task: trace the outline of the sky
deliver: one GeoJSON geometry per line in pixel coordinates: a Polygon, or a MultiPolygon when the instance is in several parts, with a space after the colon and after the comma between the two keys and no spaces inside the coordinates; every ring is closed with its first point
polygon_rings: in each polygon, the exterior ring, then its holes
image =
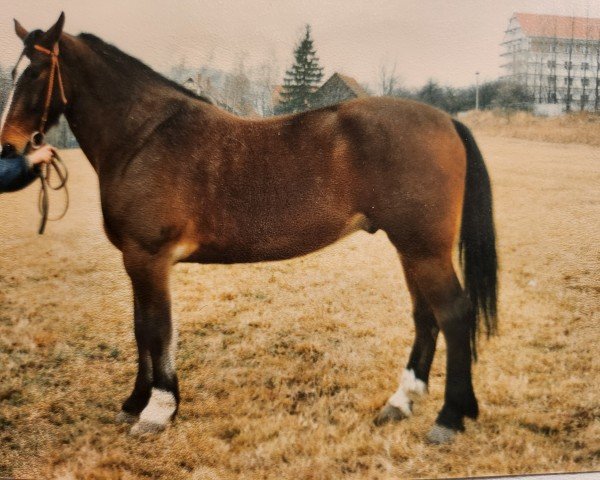
{"type": "Polygon", "coordinates": [[[501,42],[512,12],[521,12],[600,17],[600,1],[596,0],[314,0],[176,0],[129,0],[125,1],[107,0],[2,0],[0,23],[0,64],[6,67],[14,63],[22,45],[14,33],[12,18],[16,18],[28,29],[46,29],[54,23],[62,10],[66,15],[65,31],[72,34],[89,31],[162,72],[167,72],[171,66],[183,62],[190,67],[208,66],[230,71],[242,62],[248,70],[265,63],[273,65],[278,79],[293,62],[293,49],[303,34],[305,24],[311,24],[316,49],[326,78],[337,71],[351,76],[377,90],[382,66],[396,65],[396,72],[405,87],[418,87],[431,78],[443,84],[459,87],[474,84],[477,70],[482,81],[497,79],[500,73],[501,42]]]}

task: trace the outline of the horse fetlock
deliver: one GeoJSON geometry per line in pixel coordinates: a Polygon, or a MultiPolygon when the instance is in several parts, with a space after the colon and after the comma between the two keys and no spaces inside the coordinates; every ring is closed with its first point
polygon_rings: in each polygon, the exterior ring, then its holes
{"type": "Polygon", "coordinates": [[[411,369],[407,369],[402,372],[399,386],[397,390],[389,399],[386,405],[382,411],[387,409],[389,414],[393,411],[390,407],[394,408],[400,412],[404,418],[411,416],[412,412],[413,398],[414,398],[424,395],[427,391],[427,387],[426,383],[416,377],[414,371],[411,369]]]}
{"type": "Polygon", "coordinates": [[[139,435],[147,433],[157,433],[163,431],[167,426],[177,411],[177,404],[176,397],[173,392],[156,388],[153,388],[149,402],[140,415],[139,420],[132,428],[130,432],[133,435],[139,435]]]}
{"type": "Polygon", "coordinates": [[[400,387],[388,400],[387,404],[398,409],[403,413],[406,418],[412,415],[412,410],[413,402],[409,395],[410,392],[402,387],[400,387]]]}

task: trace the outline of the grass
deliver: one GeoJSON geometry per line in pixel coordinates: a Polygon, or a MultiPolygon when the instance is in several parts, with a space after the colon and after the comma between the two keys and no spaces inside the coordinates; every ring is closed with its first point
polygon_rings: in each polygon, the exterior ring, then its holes
{"type": "Polygon", "coordinates": [[[565,144],[582,144],[594,146],[600,146],[600,115],[579,112],[557,117],[541,117],[525,112],[517,112],[507,113],[500,111],[469,111],[460,119],[479,132],[488,135],[494,136],[518,138],[531,140],[565,144]]]}
{"type": "Polygon", "coordinates": [[[64,153],[71,171],[72,208],[63,222],[50,224],[45,237],[36,236],[35,189],[0,197],[1,272],[0,279],[0,475],[26,478],[99,479],[411,478],[590,470],[600,468],[599,334],[598,195],[600,149],[588,146],[559,145],[477,135],[493,178],[501,266],[500,335],[480,345],[480,359],[473,372],[482,414],[451,446],[429,447],[423,439],[442,403],[445,347],[441,341],[433,367],[429,396],[416,405],[414,418],[376,429],[371,420],[394,389],[411,347],[413,332],[409,299],[395,252],[383,234],[358,233],[316,254],[284,262],[227,266],[177,265],[173,280],[174,312],[180,331],[178,362],[182,393],[181,413],[174,425],[156,438],[134,439],[112,421],[134,380],[135,358],[129,285],[117,252],[102,234],[96,177],[79,152],[64,153]]]}

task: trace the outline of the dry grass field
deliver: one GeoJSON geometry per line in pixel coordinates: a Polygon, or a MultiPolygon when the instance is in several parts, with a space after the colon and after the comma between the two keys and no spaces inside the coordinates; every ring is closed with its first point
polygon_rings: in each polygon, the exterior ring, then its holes
{"type": "Polygon", "coordinates": [[[470,111],[461,116],[461,120],[477,131],[486,135],[508,137],[565,144],[575,143],[596,146],[600,146],[600,115],[579,112],[555,117],[543,117],[524,112],[503,112],[498,110],[490,111],[470,111]]]}
{"type": "Polygon", "coordinates": [[[433,368],[429,395],[417,404],[412,419],[378,428],[371,423],[377,411],[397,386],[397,376],[406,363],[413,336],[409,299],[396,255],[384,234],[358,233],[316,254],[286,262],[227,266],[179,265],[173,277],[174,309],[180,332],[178,363],[182,393],[180,414],[175,424],[157,438],[130,438],[125,427],[112,421],[132,385],[135,371],[130,291],[117,251],[107,242],[101,228],[96,177],[79,151],[64,152],[71,171],[72,207],[64,221],[49,224],[46,236],[37,236],[36,188],[0,197],[0,476],[36,479],[234,479],[321,479],[330,478],[373,479],[458,476],[600,469],[599,251],[600,235],[600,147],[562,145],[478,135],[493,180],[501,265],[500,336],[480,343],[480,359],[473,372],[482,414],[451,446],[429,446],[423,439],[442,403],[445,347],[441,341],[433,368]]]}

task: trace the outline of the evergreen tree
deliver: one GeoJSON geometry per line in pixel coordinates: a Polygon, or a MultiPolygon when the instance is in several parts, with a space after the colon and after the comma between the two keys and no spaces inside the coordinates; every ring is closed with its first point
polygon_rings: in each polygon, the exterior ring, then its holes
{"type": "Polygon", "coordinates": [[[281,102],[277,109],[277,113],[290,113],[303,111],[310,108],[310,97],[315,88],[321,81],[323,74],[323,68],[318,65],[319,60],[314,49],[311,34],[310,26],[306,24],[306,29],[305,34],[300,43],[294,51],[295,63],[286,73],[284,79],[284,84],[281,93],[281,102]]]}

